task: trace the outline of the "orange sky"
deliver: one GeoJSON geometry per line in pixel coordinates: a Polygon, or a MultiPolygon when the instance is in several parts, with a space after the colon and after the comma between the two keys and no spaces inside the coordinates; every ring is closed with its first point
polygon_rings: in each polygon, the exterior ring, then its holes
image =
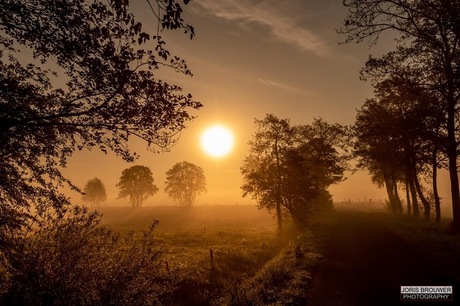
{"type": "MultiPolygon", "coordinates": [[[[359,80],[359,71],[370,54],[381,54],[389,49],[393,43],[391,39],[385,38],[375,47],[370,50],[366,44],[338,45],[344,38],[335,33],[335,29],[340,26],[346,12],[339,1],[294,0],[290,1],[264,0],[251,1],[243,0],[195,0],[185,7],[187,20],[196,28],[196,37],[192,40],[179,33],[163,33],[171,52],[186,59],[194,75],[191,79],[167,70],[160,71],[159,78],[179,85],[204,104],[203,108],[194,114],[198,116],[182,134],[179,143],[167,153],[154,154],[145,150],[145,145],[134,141],[131,147],[142,156],[136,163],[150,167],[160,191],[154,198],[147,201],[146,205],[172,204],[163,192],[165,173],[174,163],[185,160],[200,166],[204,169],[208,184],[208,193],[197,198],[197,204],[242,204],[255,203],[248,198],[241,198],[241,176],[239,170],[242,160],[248,152],[247,143],[253,132],[254,118],[262,118],[269,112],[281,118],[291,118],[291,124],[308,124],[316,117],[322,117],[332,123],[353,124],[355,116],[355,111],[372,92],[370,85],[359,80]],[[231,154],[221,159],[214,159],[205,154],[200,147],[200,135],[205,128],[216,123],[225,125],[234,132],[235,146],[231,154]]],[[[114,156],[93,151],[76,153],[69,161],[69,165],[65,173],[78,185],[83,187],[87,180],[97,176],[105,183],[109,196],[108,205],[127,205],[127,200],[115,201],[118,192],[115,186],[123,170],[130,166],[114,156]]],[[[385,198],[384,192],[372,185],[366,174],[361,172],[354,175],[345,182],[331,188],[335,200],[372,198],[377,199],[385,198]]],[[[144,20],[144,28],[154,27],[145,2],[132,1],[133,12],[144,20]]],[[[80,199],[79,195],[73,194],[73,199],[80,199]]]]}

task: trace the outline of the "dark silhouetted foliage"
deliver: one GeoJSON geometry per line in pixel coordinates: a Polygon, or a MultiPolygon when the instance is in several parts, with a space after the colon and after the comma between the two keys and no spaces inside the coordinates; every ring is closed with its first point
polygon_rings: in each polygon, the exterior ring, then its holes
{"type": "Polygon", "coordinates": [[[186,161],[178,162],[170,169],[166,173],[167,176],[165,184],[166,184],[165,191],[170,197],[178,201],[179,205],[182,207],[191,207],[195,204],[196,195],[206,191],[206,178],[202,168],[186,161]]]}
{"type": "Polygon", "coordinates": [[[150,228],[141,235],[130,234],[121,236],[100,225],[100,215],[96,212],[90,212],[84,207],[69,207],[59,215],[49,210],[34,217],[35,221],[28,224],[26,229],[14,238],[15,243],[5,252],[0,253],[0,304],[9,305],[153,305],[164,299],[174,286],[172,278],[166,273],[159,258],[164,250],[153,240],[152,233],[157,223],[153,222],[150,228]]]}
{"type": "MultiPolygon", "coordinates": [[[[134,137],[145,141],[151,150],[156,151],[169,148],[177,139],[178,133],[192,117],[188,112],[201,107],[200,103],[193,100],[190,94],[183,94],[180,87],[158,80],[156,75],[161,67],[169,67],[183,74],[191,75],[185,61],[173,55],[166,49],[165,42],[160,35],[162,29],[182,29],[193,37],[194,29],[182,19],[182,7],[176,0],[158,0],[151,4],[153,22],[157,21],[158,31],[153,36],[143,31],[142,26],[130,12],[128,1],[120,0],[96,1],[6,0],[0,2],[0,102],[0,233],[19,227],[27,216],[28,207],[33,203],[39,210],[52,206],[58,208],[70,201],[58,191],[60,187],[67,184],[78,190],[61,172],[61,167],[65,167],[67,158],[76,150],[96,147],[105,152],[111,150],[127,161],[132,161],[138,156],[128,148],[128,140],[134,137]]],[[[143,3],[148,8],[152,1],[143,3]]]]}
{"type": "Polygon", "coordinates": [[[124,170],[123,171],[119,181],[116,186],[120,188],[118,199],[122,198],[129,197],[130,201],[132,207],[141,207],[144,200],[158,192],[158,187],[152,183],[154,183],[153,175],[149,167],[137,165],[124,170]]]}
{"type": "MultiPolygon", "coordinates": [[[[397,51],[386,55],[381,60],[386,61],[395,54],[406,53],[406,59],[399,62],[402,71],[416,74],[417,85],[430,92],[431,96],[436,97],[437,108],[443,112],[443,128],[446,132],[445,150],[448,161],[448,168],[450,177],[453,218],[454,228],[460,233],[460,190],[458,174],[459,135],[458,131],[460,126],[459,117],[460,85],[460,46],[458,42],[460,38],[460,6],[458,0],[432,0],[422,1],[400,0],[344,0],[344,5],[349,9],[343,27],[338,32],[345,34],[347,42],[359,42],[370,38],[371,44],[375,43],[382,33],[389,31],[396,35],[398,46],[397,51]]],[[[385,78],[392,72],[387,65],[381,65],[374,72],[385,78]]],[[[426,203],[422,200],[426,212],[426,203]]]]}
{"type": "Polygon", "coordinates": [[[250,195],[258,202],[260,208],[265,208],[276,211],[279,233],[282,229],[282,213],[285,209],[299,227],[307,227],[309,219],[313,214],[326,208],[332,208],[332,199],[327,189],[330,185],[341,181],[345,170],[349,169],[348,162],[350,156],[347,145],[348,135],[348,129],[338,124],[331,125],[321,119],[315,119],[311,125],[291,126],[288,119],[280,119],[273,115],[269,114],[262,120],[255,120],[256,126],[256,132],[250,142],[250,153],[245,159],[241,168],[241,172],[243,176],[243,196],[250,195]]]}

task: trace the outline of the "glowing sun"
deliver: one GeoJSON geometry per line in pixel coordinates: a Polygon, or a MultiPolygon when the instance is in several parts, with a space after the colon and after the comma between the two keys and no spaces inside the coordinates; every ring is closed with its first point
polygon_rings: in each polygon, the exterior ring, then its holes
{"type": "Polygon", "coordinates": [[[233,146],[234,138],[233,140],[233,135],[230,130],[220,125],[215,125],[206,129],[203,133],[201,137],[201,145],[203,150],[208,154],[214,157],[219,158],[229,154],[233,146]]]}

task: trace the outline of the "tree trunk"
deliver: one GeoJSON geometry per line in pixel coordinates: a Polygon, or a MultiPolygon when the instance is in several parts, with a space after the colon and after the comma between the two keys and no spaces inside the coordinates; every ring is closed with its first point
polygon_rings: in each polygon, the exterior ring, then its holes
{"type": "Polygon", "coordinates": [[[385,186],[388,194],[391,211],[394,213],[402,213],[402,207],[397,188],[397,184],[395,180],[393,173],[391,170],[391,174],[385,173],[383,170],[383,174],[385,186]]]}
{"type": "Polygon", "coordinates": [[[277,231],[279,235],[282,231],[282,213],[281,209],[282,199],[282,177],[280,167],[281,169],[281,163],[279,154],[278,141],[276,140],[274,145],[274,149],[276,161],[277,171],[277,178],[276,203],[277,223],[277,227],[278,225],[277,231]]]}
{"type": "Polygon", "coordinates": [[[409,173],[409,185],[410,191],[412,198],[412,203],[413,213],[415,217],[419,217],[419,207],[418,203],[416,190],[414,182],[414,175],[413,171],[409,170],[408,175],[409,173]]]}
{"type": "Polygon", "coordinates": [[[280,202],[277,202],[276,206],[277,222],[277,232],[279,235],[282,231],[282,217],[281,206],[280,202]]]}
{"type": "MultiPolygon", "coordinates": [[[[448,137],[449,141],[448,148],[449,173],[450,177],[451,189],[451,194],[453,217],[453,228],[455,232],[460,232],[460,195],[458,174],[457,159],[457,145],[455,139],[455,127],[454,123],[452,128],[449,123],[448,128],[448,137]]],[[[454,121],[453,118],[447,121],[454,121]]],[[[452,115],[448,117],[453,117],[452,115]]]]}
{"type": "Polygon", "coordinates": [[[437,178],[437,150],[436,148],[433,152],[432,159],[432,186],[435,204],[435,221],[439,226],[441,219],[441,213],[440,198],[438,193],[437,178]]]}
{"type": "Polygon", "coordinates": [[[424,217],[426,221],[429,221],[430,220],[431,212],[431,205],[424,195],[420,184],[417,175],[415,175],[414,180],[416,189],[423,206],[424,210],[424,217]]]}
{"type": "Polygon", "coordinates": [[[393,191],[390,180],[389,179],[386,174],[383,175],[384,179],[384,182],[386,189],[390,206],[390,207],[392,210],[392,212],[394,212],[393,209],[394,205],[393,204],[395,200],[394,197],[393,191]]]}
{"type": "Polygon", "coordinates": [[[399,196],[397,182],[394,173],[393,169],[392,172],[392,180],[394,191],[394,195],[395,201],[394,206],[395,212],[401,213],[402,215],[403,210],[400,198],[399,196]]]}
{"type": "Polygon", "coordinates": [[[451,187],[451,194],[453,217],[453,230],[458,233],[460,233],[460,194],[458,173],[457,158],[456,123],[456,112],[457,100],[455,97],[455,89],[453,68],[451,62],[447,62],[446,71],[446,76],[448,83],[448,93],[446,98],[447,106],[447,139],[448,137],[447,151],[449,166],[449,171],[451,187]]]}
{"type": "Polygon", "coordinates": [[[406,195],[407,207],[407,214],[410,215],[412,214],[411,200],[410,195],[410,187],[409,180],[407,172],[406,171],[405,182],[406,195]]]}

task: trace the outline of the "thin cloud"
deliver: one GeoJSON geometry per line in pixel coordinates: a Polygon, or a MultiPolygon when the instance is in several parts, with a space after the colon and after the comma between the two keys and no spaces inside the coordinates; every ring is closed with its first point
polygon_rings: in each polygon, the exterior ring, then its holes
{"type": "Polygon", "coordinates": [[[258,81],[266,86],[271,86],[275,87],[288,91],[292,92],[296,92],[300,90],[296,88],[289,85],[273,81],[265,79],[263,79],[259,77],[258,80],[258,81]]]}
{"type": "Polygon", "coordinates": [[[299,8],[288,4],[293,2],[273,0],[250,1],[246,0],[199,0],[194,2],[207,12],[213,15],[227,20],[238,21],[245,23],[254,23],[268,27],[273,37],[278,40],[288,44],[294,45],[305,51],[313,53],[321,56],[327,54],[329,48],[323,39],[304,26],[300,26],[300,20],[306,17],[299,8]]]}

